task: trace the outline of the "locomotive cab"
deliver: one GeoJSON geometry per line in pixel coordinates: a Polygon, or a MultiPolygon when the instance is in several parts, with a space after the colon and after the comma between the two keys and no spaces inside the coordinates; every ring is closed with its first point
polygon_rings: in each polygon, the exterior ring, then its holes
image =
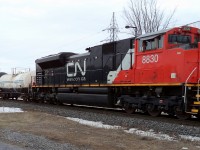
{"type": "MultiPolygon", "coordinates": [[[[144,84],[155,84],[161,88],[163,92],[159,92],[166,96],[164,93],[164,91],[171,95],[182,97],[181,106],[185,112],[194,114],[199,113],[200,106],[199,97],[200,97],[199,92],[200,91],[199,84],[200,79],[199,75],[200,71],[199,66],[200,51],[199,34],[199,29],[192,27],[184,26],[160,31],[149,34],[143,35],[137,38],[136,43],[136,55],[135,78],[135,83],[144,84]],[[170,85],[170,89],[174,89],[173,92],[166,87],[170,85]],[[182,84],[182,89],[180,88],[182,84]]],[[[155,91],[159,88],[156,86],[155,91]]]]}
{"type": "MultiPolygon", "coordinates": [[[[186,82],[187,78],[194,69],[198,67],[198,63],[199,51],[197,41],[197,37],[199,37],[199,33],[197,28],[187,27],[179,27],[181,28],[176,28],[159,31],[152,34],[148,34],[144,35],[138,37],[136,41],[136,56],[137,64],[135,67],[136,70],[135,75],[136,75],[135,80],[136,83],[157,83],[178,84],[186,82]]],[[[198,80],[198,71],[196,70],[187,81],[189,83],[196,83],[198,80]]]]}
{"type": "Polygon", "coordinates": [[[180,118],[187,118],[189,114],[199,114],[200,110],[200,94],[199,81],[200,83],[199,70],[200,47],[199,38],[199,29],[193,27],[183,26],[185,27],[180,27],[158,31],[153,33],[149,33],[139,36],[135,41],[134,63],[131,69],[127,70],[125,75],[124,71],[120,71],[114,83],[118,84],[121,83],[125,84],[130,83],[125,86],[131,86],[128,90],[124,90],[120,98],[123,107],[129,112],[133,112],[138,108],[148,112],[152,115],[155,116],[159,115],[161,111],[165,111],[170,114],[175,114],[180,118]]]}

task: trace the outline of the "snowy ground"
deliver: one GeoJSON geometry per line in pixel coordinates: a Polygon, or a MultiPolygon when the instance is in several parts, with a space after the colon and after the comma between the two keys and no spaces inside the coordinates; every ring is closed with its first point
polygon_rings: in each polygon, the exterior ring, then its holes
{"type": "Polygon", "coordinates": [[[97,128],[112,129],[123,129],[123,131],[127,133],[134,134],[144,137],[149,137],[160,140],[175,141],[176,141],[181,138],[182,139],[193,141],[200,141],[200,138],[198,137],[182,135],[178,135],[180,136],[177,138],[178,137],[173,137],[169,135],[160,133],[155,133],[153,129],[151,129],[147,131],[140,130],[135,128],[125,129],[123,127],[119,126],[115,126],[103,124],[102,122],[97,122],[85,120],[77,118],[65,117],[69,120],[71,120],[79,123],[85,125],[97,128]]]}
{"type": "Polygon", "coordinates": [[[0,113],[13,113],[22,112],[24,111],[20,108],[16,108],[6,107],[0,107],[0,113]]]}
{"type": "Polygon", "coordinates": [[[5,107],[0,107],[0,142],[10,144],[11,146],[16,145],[16,148],[28,149],[32,150],[39,149],[70,149],[74,150],[85,149],[98,149],[124,150],[135,149],[151,149],[156,150],[165,148],[166,149],[185,149],[196,150],[200,149],[200,138],[199,134],[200,128],[198,122],[190,121],[176,121],[176,119],[160,118],[156,118],[145,116],[132,116],[120,115],[120,113],[116,112],[92,109],[87,109],[83,108],[49,105],[29,103],[18,103],[14,101],[6,102],[8,101],[0,101],[0,105],[5,107]]]}

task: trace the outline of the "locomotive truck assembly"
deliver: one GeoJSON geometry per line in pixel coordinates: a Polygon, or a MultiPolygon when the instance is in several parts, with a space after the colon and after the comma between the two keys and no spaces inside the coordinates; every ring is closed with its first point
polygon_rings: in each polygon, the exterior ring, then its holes
{"type": "Polygon", "coordinates": [[[24,87],[21,83],[17,85],[18,81],[13,80],[13,76],[8,78],[6,74],[1,76],[0,81],[0,93],[2,98],[10,98],[22,96],[24,100],[44,101],[56,103],[63,103],[85,105],[107,107],[112,108],[121,107],[128,113],[134,113],[137,109],[146,112],[153,116],[158,116],[161,112],[165,112],[171,115],[175,115],[179,118],[186,119],[192,115],[200,117],[200,65],[200,29],[188,26],[182,26],[163,30],[152,33],[148,33],[135,38],[130,38],[105,44],[87,48],[87,52],[83,54],[77,54],[68,52],[64,52],[40,58],[36,60],[36,77],[31,72],[24,87]],[[7,86],[10,83],[14,85],[7,86]]]}

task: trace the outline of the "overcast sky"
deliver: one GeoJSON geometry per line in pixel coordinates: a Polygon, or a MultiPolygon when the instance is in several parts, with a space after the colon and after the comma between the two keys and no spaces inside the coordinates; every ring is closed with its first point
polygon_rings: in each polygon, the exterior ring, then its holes
{"type": "MultiPolygon", "coordinates": [[[[0,0],[0,71],[10,73],[12,68],[18,67],[35,69],[35,59],[52,54],[55,54],[59,52],[72,52],[81,53],[85,52],[85,48],[93,46],[102,42],[99,42],[106,39],[109,35],[107,31],[102,32],[103,29],[109,27],[113,11],[115,13],[119,27],[121,32],[128,32],[123,28],[126,24],[122,17],[123,15],[123,10],[127,5],[129,0],[0,0]]],[[[178,7],[171,26],[177,26],[200,20],[199,0],[160,0],[160,5],[168,14],[173,8],[178,7]]],[[[131,36],[127,34],[122,33],[118,35],[120,39],[131,36]]]]}

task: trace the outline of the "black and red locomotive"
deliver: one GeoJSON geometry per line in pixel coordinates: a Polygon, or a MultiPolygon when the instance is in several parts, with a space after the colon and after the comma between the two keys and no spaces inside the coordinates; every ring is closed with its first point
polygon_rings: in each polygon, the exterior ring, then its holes
{"type": "MultiPolygon", "coordinates": [[[[161,112],[165,112],[171,115],[175,115],[179,118],[185,119],[192,115],[200,116],[200,57],[200,29],[188,26],[184,26],[159,31],[142,35],[136,38],[131,38],[104,44],[88,48],[86,53],[81,54],[77,54],[69,52],[63,52],[53,55],[46,56],[36,60],[36,77],[33,77],[30,84],[26,84],[28,93],[23,93],[23,100],[34,100],[42,102],[65,103],[70,104],[87,105],[113,108],[120,107],[129,113],[134,113],[137,109],[146,112],[153,116],[158,116],[161,112]]],[[[11,82],[3,81],[0,77],[0,93],[1,97],[15,95],[4,91],[9,91],[2,88],[1,85],[6,85],[11,82]]],[[[23,82],[19,82],[19,77],[15,79],[16,87],[20,88],[23,82]]]]}
{"type": "Polygon", "coordinates": [[[200,30],[197,28],[186,26],[164,30],[139,36],[136,39],[132,38],[113,42],[88,48],[86,53],[82,54],[69,53],[65,52],[41,58],[36,60],[36,84],[32,87],[35,94],[36,99],[72,104],[99,106],[108,107],[122,107],[129,113],[133,113],[137,110],[141,110],[148,113],[153,116],[157,116],[163,111],[171,115],[175,115],[180,118],[186,118],[192,114],[198,116],[200,111],[199,91],[200,73],[200,44],[198,43],[200,38],[200,30]]]}

